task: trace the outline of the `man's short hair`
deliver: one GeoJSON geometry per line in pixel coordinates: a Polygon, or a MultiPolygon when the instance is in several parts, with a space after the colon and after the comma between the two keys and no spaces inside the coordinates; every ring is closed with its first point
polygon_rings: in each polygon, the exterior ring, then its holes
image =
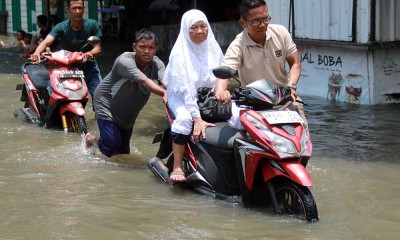
{"type": "Polygon", "coordinates": [[[242,19],[246,20],[249,10],[260,7],[261,6],[266,6],[266,2],[263,0],[243,0],[242,4],[239,7],[239,11],[241,19],[242,19]]]}
{"type": "Polygon", "coordinates": [[[48,19],[46,15],[38,15],[37,18],[37,22],[38,22],[42,25],[47,26],[48,24],[48,19]]]}
{"type": "Polygon", "coordinates": [[[67,0],[67,5],[68,9],[70,6],[70,2],[78,2],[82,1],[83,5],[84,4],[84,0],[67,0]]]}
{"type": "Polygon", "coordinates": [[[149,40],[154,39],[155,44],[158,45],[157,40],[157,39],[156,35],[151,31],[152,30],[148,28],[144,28],[139,30],[135,33],[134,43],[136,43],[143,39],[149,40]]]}

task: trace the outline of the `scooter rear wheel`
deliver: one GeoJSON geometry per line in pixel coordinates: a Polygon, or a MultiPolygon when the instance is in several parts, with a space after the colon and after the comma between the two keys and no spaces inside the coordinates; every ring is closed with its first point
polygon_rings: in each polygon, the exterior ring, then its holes
{"type": "Polygon", "coordinates": [[[309,222],[315,222],[319,220],[317,208],[314,198],[309,189],[306,187],[301,186],[293,182],[289,181],[284,181],[276,186],[276,193],[278,204],[282,213],[286,213],[296,218],[309,222]]]}

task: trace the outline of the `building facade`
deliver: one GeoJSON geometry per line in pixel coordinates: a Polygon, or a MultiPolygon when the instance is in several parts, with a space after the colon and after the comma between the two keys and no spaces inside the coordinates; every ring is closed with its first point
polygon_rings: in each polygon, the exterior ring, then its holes
{"type": "MultiPolygon", "coordinates": [[[[269,14],[272,18],[271,23],[284,25],[291,34],[298,47],[302,64],[302,75],[297,89],[301,95],[317,96],[340,102],[369,105],[400,102],[400,1],[394,0],[267,0],[269,14]]],[[[242,29],[236,21],[211,23],[214,32],[219,43],[224,50],[229,44],[242,29]]],[[[161,38],[160,48],[167,51],[171,49],[176,38],[179,26],[175,25],[163,26],[152,26],[161,38]]]]}
{"type": "MultiPolygon", "coordinates": [[[[298,88],[299,94],[323,97],[335,101],[369,105],[400,102],[400,0],[266,0],[273,23],[284,25],[292,35],[298,47],[302,64],[302,75],[298,88]]],[[[0,0],[0,23],[6,12],[6,33],[13,33],[20,29],[30,32],[36,32],[35,16],[48,13],[49,0],[0,0]]],[[[229,44],[242,29],[237,21],[222,21],[211,23],[215,35],[223,50],[227,48],[229,44]]],[[[159,50],[168,52],[172,48],[179,30],[179,24],[162,25],[158,23],[150,26],[159,37],[159,50]]],[[[98,1],[94,0],[86,0],[85,18],[100,19],[98,1]]],[[[134,26],[136,21],[152,22],[144,19],[139,13],[145,11],[129,7],[133,2],[128,1],[126,15],[140,16],[140,18],[125,24],[125,32],[134,26]]],[[[65,17],[65,1],[57,0],[62,2],[58,6],[58,13],[61,17],[65,17]]],[[[142,0],[138,5],[148,7],[155,0],[146,2],[142,0]]],[[[198,0],[191,6],[201,5],[202,0],[198,0]]],[[[211,16],[211,10],[200,9],[211,16]]]]}
{"type": "Polygon", "coordinates": [[[287,0],[269,0],[270,13],[277,22],[286,26],[292,34],[298,46],[302,63],[302,75],[299,90],[302,94],[320,96],[336,101],[371,105],[375,104],[399,102],[400,96],[400,1],[394,0],[343,0],[339,1],[327,0],[303,0],[299,1],[287,0]],[[275,12],[279,13],[275,17],[275,12]]]}

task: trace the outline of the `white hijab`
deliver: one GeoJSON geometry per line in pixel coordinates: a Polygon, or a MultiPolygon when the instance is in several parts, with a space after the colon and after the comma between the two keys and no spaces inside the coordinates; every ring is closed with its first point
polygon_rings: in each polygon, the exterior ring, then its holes
{"type": "Polygon", "coordinates": [[[215,38],[212,30],[205,14],[198,10],[189,10],[182,16],[180,32],[169,57],[169,62],[166,69],[164,80],[168,85],[168,90],[170,91],[183,93],[187,89],[192,97],[197,97],[197,89],[200,87],[214,87],[216,77],[213,75],[212,70],[220,65],[223,58],[223,53],[215,38]],[[202,21],[206,23],[208,27],[208,36],[206,40],[200,44],[196,44],[191,41],[189,34],[189,28],[198,21],[202,21]]]}

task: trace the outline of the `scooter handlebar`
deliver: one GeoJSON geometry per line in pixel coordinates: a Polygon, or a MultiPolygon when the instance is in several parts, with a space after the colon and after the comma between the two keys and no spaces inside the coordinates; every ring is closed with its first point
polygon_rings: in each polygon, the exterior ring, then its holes
{"type": "Polygon", "coordinates": [[[32,63],[37,64],[41,64],[46,62],[49,60],[46,58],[42,58],[38,60],[40,61],[36,61],[30,57],[27,59],[30,60],[32,63]]]}
{"type": "Polygon", "coordinates": [[[260,91],[252,88],[253,87],[238,87],[240,88],[235,88],[231,96],[231,100],[234,100],[237,106],[243,106],[259,108],[273,108],[281,106],[286,105],[287,102],[293,102],[291,95],[290,88],[285,88],[285,87],[274,89],[274,95],[266,94],[260,94],[260,91]],[[279,90],[280,94],[277,94],[279,90]]]}
{"type": "MultiPolygon", "coordinates": [[[[88,57],[85,53],[79,52],[69,52],[69,51],[58,53],[61,51],[58,52],[50,53],[42,53],[41,57],[45,59],[50,62],[60,63],[65,65],[69,65],[73,63],[80,63],[78,62],[84,63],[88,61],[94,61],[94,58],[90,56],[88,57]]],[[[66,51],[64,50],[60,50],[62,51],[66,51]]]]}
{"type": "Polygon", "coordinates": [[[240,106],[241,105],[246,105],[246,101],[247,99],[243,94],[245,91],[246,93],[246,88],[239,87],[239,88],[234,89],[233,93],[231,95],[231,100],[235,101],[236,105],[240,106]]]}

